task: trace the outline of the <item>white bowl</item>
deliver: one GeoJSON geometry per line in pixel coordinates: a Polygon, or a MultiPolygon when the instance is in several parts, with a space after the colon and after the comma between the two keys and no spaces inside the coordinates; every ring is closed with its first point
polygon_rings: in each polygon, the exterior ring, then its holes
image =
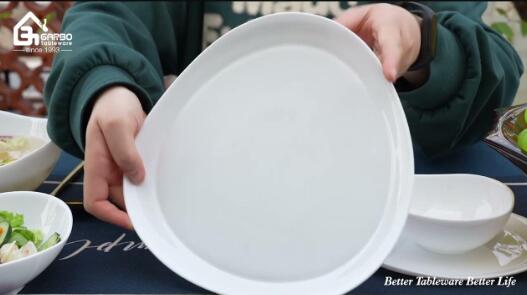
{"type": "Polygon", "coordinates": [[[416,175],[412,202],[406,227],[410,235],[419,245],[428,250],[445,254],[452,254],[463,253],[479,247],[488,242],[502,230],[509,218],[514,204],[514,194],[506,185],[496,180],[482,176],[465,174],[451,174],[447,175],[416,175]]]}
{"type": "Polygon", "coordinates": [[[0,265],[0,294],[15,294],[19,291],[29,282],[42,272],[55,259],[62,249],[70,235],[73,223],[73,219],[71,211],[67,205],[61,200],[55,197],[43,193],[23,191],[19,192],[0,193],[0,210],[5,210],[23,214],[25,219],[25,225],[29,228],[42,230],[45,239],[55,232],[60,234],[61,240],[59,243],[45,250],[24,258],[0,265]]]}
{"type": "Polygon", "coordinates": [[[20,159],[6,165],[0,166],[0,192],[23,190],[34,190],[48,177],[57,162],[60,155],[60,149],[49,139],[46,128],[47,123],[46,119],[17,115],[12,113],[0,111],[0,136],[29,136],[38,138],[44,141],[44,144],[35,150],[29,153],[20,159]]]}

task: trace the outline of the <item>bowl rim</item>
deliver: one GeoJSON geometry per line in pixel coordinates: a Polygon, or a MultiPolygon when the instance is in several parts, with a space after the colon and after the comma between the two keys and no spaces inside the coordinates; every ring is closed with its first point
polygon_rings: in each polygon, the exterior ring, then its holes
{"type": "Polygon", "coordinates": [[[515,203],[515,195],[511,188],[502,182],[490,177],[475,174],[461,173],[456,173],[452,174],[436,174],[416,175],[416,178],[426,178],[449,177],[464,177],[479,178],[492,184],[504,188],[505,193],[502,195],[509,201],[509,205],[503,210],[497,210],[495,214],[494,212],[488,216],[469,219],[450,219],[435,217],[430,217],[425,214],[415,213],[412,206],[410,206],[408,217],[414,218],[426,221],[445,224],[454,224],[458,225],[460,224],[471,225],[483,222],[493,221],[509,215],[511,214],[515,203]]]}
{"type": "MultiPolygon", "coordinates": [[[[64,235],[61,235],[61,241],[53,246],[42,251],[36,253],[32,255],[28,256],[12,261],[8,263],[0,263],[0,270],[9,266],[19,264],[30,259],[45,255],[50,251],[58,247],[63,247],[71,234],[73,226],[73,215],[70,208],[64,201],[59,198],[45,193],[30,191],[14,191],[8,192],[0,193],[0,200],[7,195],[9,196],[14,195],[30,194],[34,197],[49,200],[51,199],[64,209],[65,209],[67,221],[67,229],[64,235]]],[[[16,197],[19,198],[20,196],[16,197]]]]}

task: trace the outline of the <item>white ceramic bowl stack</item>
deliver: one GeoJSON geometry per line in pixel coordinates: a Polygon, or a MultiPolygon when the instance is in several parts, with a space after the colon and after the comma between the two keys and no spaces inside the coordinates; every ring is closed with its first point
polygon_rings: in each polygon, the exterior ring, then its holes
{"type": "Polygon", "coordinates": [[[463,280],[469,278],[490,278],[516,274],[525,271],[527,267],[527,219],[511,213],[514,205],[514,194],[505,184],[483,176],[463,174],[452,174],[450,175],[416,175],[412,202],[406,227],[393,251],[383,264],[385,268],[410,275],[425,276],[463,280]]]}

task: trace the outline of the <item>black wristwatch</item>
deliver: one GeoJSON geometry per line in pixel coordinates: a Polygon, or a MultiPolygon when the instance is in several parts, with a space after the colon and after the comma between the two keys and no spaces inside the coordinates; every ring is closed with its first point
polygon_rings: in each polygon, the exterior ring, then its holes
{"type": "Polygon", "coordinates": [[[421,45],[418,57],[414,64],[409,69],[409,71],[420,69],[429,65],[436,55],[437,39],[437,20],[434,11],[425,5],[416,2],[404,1],[393,3],[418,16],[422,19],[420,26],[421,32],[421,45]]]}

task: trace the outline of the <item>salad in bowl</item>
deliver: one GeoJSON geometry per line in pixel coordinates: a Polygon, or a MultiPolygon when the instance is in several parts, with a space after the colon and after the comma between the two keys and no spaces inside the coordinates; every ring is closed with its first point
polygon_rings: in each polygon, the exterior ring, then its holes
{"type": "Polygon", "coordinates": [[[43,238],[43,232],[39,229],[30,229],[24,226],[24,215],[7,211],[0,211],[0,264],[4,264],[19,259],[30,256],[46,249],[59,243],[61,239],[59,233],[53,232],[45,241],[43,238]]]}
{"type": "Polygon", "coordinates": [[[42,272],[56,259],[70,236],[73,224],[73,217],[70,208],[59,198],[43,193],[27,191],[0,193],[0,294],[15,294],[42,272]]]}

